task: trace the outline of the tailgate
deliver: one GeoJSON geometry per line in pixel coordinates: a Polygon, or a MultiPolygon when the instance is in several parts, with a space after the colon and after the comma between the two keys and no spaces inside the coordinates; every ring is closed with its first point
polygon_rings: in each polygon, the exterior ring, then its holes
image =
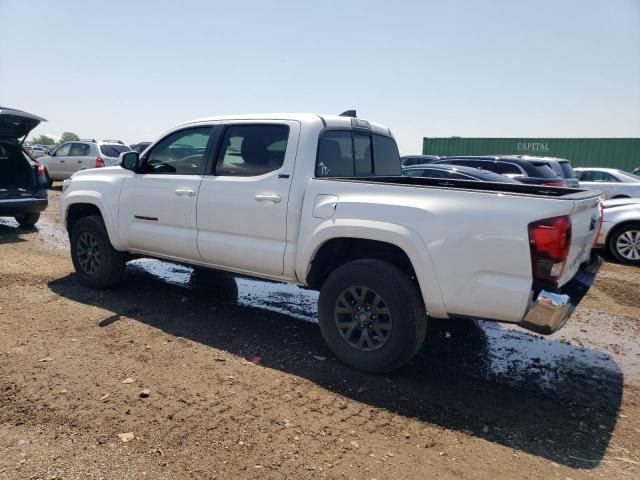
{"type": "Polygon", "coordinates": [[[602,197],[598,195],[590,198],[575,199],[573,209],[570,214],[572,223],[571,244],[565,267],[563,274],[558,283],[560,287],[565,284],[573,278],[578,271],[581,264],[589,260],[591,249],[595,241],[600,226],[602,213],[601,208],[602,197]]]}

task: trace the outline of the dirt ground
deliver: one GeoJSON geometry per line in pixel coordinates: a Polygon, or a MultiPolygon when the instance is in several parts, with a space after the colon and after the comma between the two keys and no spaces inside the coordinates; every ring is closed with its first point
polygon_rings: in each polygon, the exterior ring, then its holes
{"type": "Polygon", "coordinates": [[[563,331],[544,338],[516,328],[493,324],[433,325],[424,348],[410,364],[389,376],[374,376],[351,370],[333,358],[321,338],[315,319],[315,293],[293,287],[241,279],[216,285],[200,285],[188,267],[142,259],[129,266],[126,282],[112,291],[93,291],[77,284],[57,214],[59,191],[51,190],[51,202],[36,231],[22,232],[11,219],[0,220],[0,479],[246,478],[429,479],[640,479],[640,269],[607,263],[586,299],[563,331]],[[118,435],[131,432],[133,438],[125,443],[118,435]]]}

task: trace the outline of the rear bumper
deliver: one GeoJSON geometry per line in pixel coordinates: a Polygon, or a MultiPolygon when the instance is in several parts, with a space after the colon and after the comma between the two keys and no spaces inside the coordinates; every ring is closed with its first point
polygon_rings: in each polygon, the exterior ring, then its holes
{"type": "Polygon", "coordinates": [[[593,253],[589,261],[583,264],[572,280],[567,283],[556,292],[540,291],[535,299],[530,305],[525,317],[518,325],[524,328],[542,334],[550,334],[556,332],[564,325],[579,303],[589,290],[602,263],[602,259],[593,253]]]}
{"type": "Polygon", "coordinates": [[[28,213],[37,213],[43,211],[48,205],[48,198],[21,198],[19,199],[0,199],[0,216],[13,216],[17,214],[28,213]]]}

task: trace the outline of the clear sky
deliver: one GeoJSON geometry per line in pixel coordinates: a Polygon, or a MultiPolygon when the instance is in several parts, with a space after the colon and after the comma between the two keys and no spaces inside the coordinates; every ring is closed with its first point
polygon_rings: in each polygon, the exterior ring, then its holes
{"type": "Polygon", "coordinates": [[[152,140],[174,124],[198,117],[232,113],[283,112],[338,113],[355,107],[360,117],[385,124],[395,133],[402,153],[419,153],[423,136],[640,136],[640,0],[586,0],[320,1],[182,1],[0,0],[0,105],[26,110],[49,119],[34,134],[73,131],[86,138],[118,138],[128,142],[152,140]]]}

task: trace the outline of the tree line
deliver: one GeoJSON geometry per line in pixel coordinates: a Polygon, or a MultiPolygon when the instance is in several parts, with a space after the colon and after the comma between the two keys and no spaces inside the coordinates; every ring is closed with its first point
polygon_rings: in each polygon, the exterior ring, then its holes
{"type": "Polygon", "coordinates": [[[55,146],[60,145],[66,142],[80,140],[80,137],[76,134],[72,132],[63,132],[58,142],[54,139],[46,135],[43,135],[32,137],[31,142],[34,144],[46,146],[55,146]]]}

